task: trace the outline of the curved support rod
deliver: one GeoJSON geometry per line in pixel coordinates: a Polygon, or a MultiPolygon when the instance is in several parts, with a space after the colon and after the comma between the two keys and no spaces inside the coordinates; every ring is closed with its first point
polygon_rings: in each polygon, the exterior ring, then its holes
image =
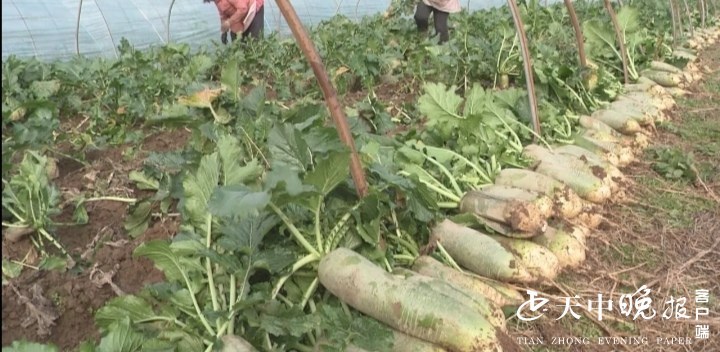
{"type": "Polygon", "coordinates": [[[104,23],[110,39],[113,46],[113,48],[116,58],[118,58],[119,57],[116,44],[115,43],[112,32],[109,27],[109,25],[105,16],[103,12],[100,8],[97,2],[97,0],[94,0],[95,4],[96,8],[97,7],[102,19],[104,23]]]}
{"type": "Polygon", "coordinates": [[[672,28],[673,34],[673,45],[676,45],[679,38],[677,22],[676,14],[673,1],[672,0],[668,0],[671,13],[672,28]]]}
{"type": "Polygon", "coordinates": [[[537,104],[536,92],[534,84],[534,77],[532,67],[532,61],[529,50],[528,43],[521,16],[520,11],[515,0],[507,0],[512,14],[518,36],[520,40],[520,47],[523,57],[523,63],[530,106],[531,117],[535,134],[533,140],[536,142],[541,130],[537,104]]]}
{"type": "Polygon", "coordinates": [[[618,22],[616,14],[609,0],[604,0],[604,4],[607,11],[609,15],[615,31],[616,37],[619,44],[621,55],[623,68],[624,80],[625,84],[630,83],[628,71],[628,62],[627,53],[625,45],[625,39],[621,29],[618,22]]]}
{"type": "Polygon", "coordinates": [[[564,0],[565,5],[567,9],[575,34],[578,50],[579,60],[581,68],[587,67],[587,60],[584,48],[584,37],[578,20],[577,15],[571,0],[564,0]]]}
{"type": "Polygon", "coordinates": [[[686,12],[687,17],[690,28],[690,32],[691,36],[694,36],[694,25],[691,11],[688,3],[687,0],[683,0],[684,5],[686,12]]]}
{"type": "Polygon", "coordinates": [[[291,3],[287,0],[275,0],[283,16],[287,22],[295,38],[314,72],[322,91],[329,110],[340,138],[344,144],[349,147],[351,153],[350,170],[356,189],[358,195],[361,199],[366,196],[368,191],[368,185],[364,173],[347,120],[338,100],[336,91],[330,80],[317,50],[300,20],[291,3]]]}
{"type": "Polygon", "coordinates": [[[172,10],[175,2],[175,0],[172,0],[172,1],[169,7],[168,12],[166,26],[166,43],[169,43],[170,41],[170,23],[172,10]]]}
{"type": "Polygon", "coordinates": [[[685,38],[685,30],[681,13],[681,11],[679,3],[675,0],[671,0],[675,9],[676,13],[676,17],[678,24],[680,39],[685,38]]]}
{"type": "Polygon", "coordinates": [[[83,4],[83,0],[80,0],[79,3],[77,15],[76,26],[75,38],[76,44],[75,42],[76,50],[76,55],[80,55],[79,41],[80,23],[83,4]]]}

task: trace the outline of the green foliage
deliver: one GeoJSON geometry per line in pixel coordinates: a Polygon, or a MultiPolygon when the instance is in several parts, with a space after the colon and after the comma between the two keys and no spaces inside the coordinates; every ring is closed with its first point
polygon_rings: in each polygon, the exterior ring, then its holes
{"type": "Polygon", "coordinates": [[[3,226],[7,226],[15,228],[27,228],[37,233],[33,242],[42,253],[46,255],[46,250],[43,245],[44,241],[49,241],[67,255],[65,250],[50,233],[54,224],[52,217],[60,213],[60,192],[50,179],[48,164],[48,158],[34,151],[27,150],[17,169],[17,173],[8,180],[3,179],[2,205],[4,210],[8,211],[12,214],[13,222],[9,224],[3,222],[3,226]]]}
{"type": "Polygon", "coordinates": [[[693,154],[691,153],[685,153],[681,150],[676,148],[657,148],[652,150],[654,161],[652,165],[653,169],[667,179],[676,180],[694,181],[698,177],[693,154]]]}
{"type": "Polygon", "coordinates": [[[33,342],[23,341],[13,341],[11,345],[2,348],[2,352],[59,352],[60,350],[55,346],[51,344],[42,344],[33,342]]]}
{"type": "MultiPolygon", "coordinates": [[[[133,255],[150,259],[166,278],[133,295],[117,297],[96,312],[95,319],[103,334],[99,345],[83,344],[82,351],[198,351],[215,349],[223,335],[238,335],[262,350],[308,350],[315,346],[343,350],[351,345],[369,350],[389,350],[393,332],[378,322],[340,305],[317,284],[317,263],[324,254],[340,246],[352,248],[384,267],[411,264],[444,202],[462,196],[462,192],[491,182],[496,172],[505,167],[526,165],[519,152],[534,137],[512,20],[506,7],[454,14],[451,41],[440,47],[433,38],[417,38],[414,20],[397,15],[411,13],[414,1],[395,1],[387,16],[369,16],[356,23],[340,15],[321,23],[310,31],[333,83],[341,93],[368,92],[346,110],[369,184],[368,196],[358,200],[349,173],[349,152],[332,125],[312,71],[295,42],[271,33],[263,41],[192,51],[187,44],[173,44],[140,52],[123,39],[119,47],[120,59],[83,58],[50,63],[12,58],[3,61],[3,204],[15,225],[45,231],[59,211],[59,193],[47,176],[42,150],[53,148],[57,142],[69,142],[79,154],[85,149],[138,141],[141,128],[188,128],[193,134],[183,150],[151,154],[128,176],[138,189],[153,193],[133,204],[123,226],[132,238],[146,232],[153,217],[180,213],[180,230],[172,239],[144,242],[133,255]],[[60,131],[60,122],[82,117],[81,127],[60,131]],[[383,100],[390,94],[409,103],[397,107],[383,100]],[[509,74],[508,86],[496,89],[501,74],[509,74]],[[399,126],[408,131],[388,136],[399,126]],[[9,167],[22,158],[16,172],[9,167]]],[[[577,114],[589,114],[620,91],[619,49],[604,10],[588,1],[576,2],[594,67],[584,70],[577,68],[574,38],[562,3],[544,8],[539,1],[519,2],[529,37],[542,126],[541,143],[569,139],[575,131],[577,114]],[[589,76],[598,77],[595,86],[586,85],[589,76]]],[[[643,7],[623,7],[618,11],[633,69],[663,54],[667,16],[656,0],[643,7]]],[[[655,167],[666,176],[689,179],[694,178],[692,161],[676,151],[657,151],[655,167]]],[[[3,260],[3,279],[18,276],[19,264],[3,260]]],[[[73,216],[81,224],[90,220],[81,200],[73,216]]],[[[64,268],[62,259],[47,256],[41,268],[64,268]]]]}

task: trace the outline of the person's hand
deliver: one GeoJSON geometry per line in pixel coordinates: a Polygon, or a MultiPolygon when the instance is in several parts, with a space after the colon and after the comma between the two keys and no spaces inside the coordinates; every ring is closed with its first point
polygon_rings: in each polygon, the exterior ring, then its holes
{"type": "Polygon", "coordinates": [[[221,40],[222,44],[227,44],[227,42],[228,32],[222,32],[221,36],[221,40]]]}
{"type": "Polygon", "coordinates": [[[227,32],[230,28],[230,22],[226,20],[221,22],[221,31],[223,32],[227,32]]]}

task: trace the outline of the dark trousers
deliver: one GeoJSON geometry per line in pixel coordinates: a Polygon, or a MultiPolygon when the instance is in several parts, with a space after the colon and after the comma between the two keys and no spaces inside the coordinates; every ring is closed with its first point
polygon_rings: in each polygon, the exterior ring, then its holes
{"type": "MultiPolygon", "coordinates": [[[[264,30],[264,5],[258,9],[254,18],[247,29],[243,32],[242,36],[242,40],[245,41],[248,37],[252,37],[255,39],[259,39],[262,37],[264,30]]],[[[237,34],[233,32],[230,32],[231,41],[235,41],[237,38],[237,34]]]]}
{"type": "Polygon", "coordinates": [[[243,40],[250,36],[256,39],[260,39],[264,31],[264,5],[257,10],[255,17],[249,26],[243,34],[243,40]]]}
{"type": "Polygon", "coordinates": [[[426,5],[424,2],[420,1],[417,6],[414,18],[420,32],[427,32],[429,25],[429,18],[432,13],[433,17],[434,25],[436,31],[440,37],[439,41],[442,43],[449,41],[449,36],[448,21],[449,13],[441,11],[433,7],[426,5]]]}

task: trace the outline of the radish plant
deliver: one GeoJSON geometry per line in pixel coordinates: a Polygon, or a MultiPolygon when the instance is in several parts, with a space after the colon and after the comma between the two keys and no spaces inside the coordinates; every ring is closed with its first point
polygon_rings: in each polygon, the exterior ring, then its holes
{"type": "Polygon", "coordinates": [[[3,227],[7,227],[3,237],[15,237],[15,241],[24,234],[35,233],[32,239],[34,246],[44,255],[48,255],[45,246],[48,241],[70,260],[69,265],[74,261],[68,252],[51,233],[55,223],[52,219],[53,216],[60,214],[60,193],[56,186],[50,180],[48,158],[28,149],[19,165],[17,173],[8,180],[3,179],[2,206],[13,215],[13,222],[2,222],[3,227]]]}

